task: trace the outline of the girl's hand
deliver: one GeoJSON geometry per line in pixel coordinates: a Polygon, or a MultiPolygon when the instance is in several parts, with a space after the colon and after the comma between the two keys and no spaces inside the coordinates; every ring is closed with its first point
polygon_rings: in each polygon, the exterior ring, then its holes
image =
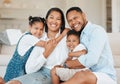
{"type": "Polygon", "coordinates": [[[70,29],[69,28],[65,28],[63,32],[62,33],[63,38],[64,37],[70,29]]]}
{"type": "Polygon", "coordinates": [[[61,33],[63,34],[59,34],[61,35],[56,38],[56,40],[58,44],[65,35],[66,37],[67,32],[71,29],[65,28],[63,32],[61,33]]]}

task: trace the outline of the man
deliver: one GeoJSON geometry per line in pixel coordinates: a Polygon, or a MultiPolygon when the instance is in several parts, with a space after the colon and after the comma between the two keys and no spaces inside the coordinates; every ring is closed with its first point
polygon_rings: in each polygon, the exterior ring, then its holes
{"type": "Polygon", "coordinates": [[[80,32],[80,39],[81,43],[85,45],[88,51],[87,54],[81,56],[77,59],[72,61],[67,61],[66,63],[67,67],[72,68],[81,68],[85,67],[90,69],[88,70],[78,72],[69,80],[61,84],[117,84],[116,81],[116,73],[113,65],[113,61],[112,54],[108,40],[107,35],[103,28],[97,25],[90,23],[92,22],[87,21],[86,17],[83,11],[78,7],[72,7],[66,11],[66,16],[68,23],[73,30],[80,32]]]}

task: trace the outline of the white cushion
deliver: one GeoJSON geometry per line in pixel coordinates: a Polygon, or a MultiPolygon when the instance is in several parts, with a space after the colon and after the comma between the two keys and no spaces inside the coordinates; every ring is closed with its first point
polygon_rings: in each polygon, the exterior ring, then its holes
{"type": "Polygon", "coordinates": [[[4,44],[11,45],[13,45],[17,44],[17,43],[19,39],[22,35],[22,32],[18,29],[6,29],[6,30],[0,33],[0,42],[4,44]]]}

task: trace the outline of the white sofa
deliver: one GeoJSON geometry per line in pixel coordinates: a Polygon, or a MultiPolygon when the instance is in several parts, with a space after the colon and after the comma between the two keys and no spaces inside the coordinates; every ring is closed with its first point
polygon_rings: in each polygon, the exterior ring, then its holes
{"type": "MultiPolygon", "coordinates": [[[[109,37],[110,44],[113,54],[114,61],[115,63],[115,67],[117,74],[118,84],[120,84],[120,79],[119,81],[120,77],[120,33],[108,33],[108,37],[109,37]]],[[[6,66],[8,63],[8,62],[10,59],[15,49],[15,46],[1,45],[0,46],[0,76],[2,76],[3,77],[5,73],[6,66]]]]}
{"type": "Polygon", "coordinates": [[[14,52],[15,48],[16,45],[19,39],[22,35],[22,33],[20,29],[7,29],[4,31],[0,32],[0,76],[4,76],[5,71],[6,67],[6,66],[8,63],[14,52]],[[7,45],[4,45],[5,44],[7,45]],[[13,46],[10,46],[11,45],[13,46]]]}
{"type": "Polygon", "coordinates": [[[120,33],[108,33],[108,36],[111,48],[112,49],[113,57],[115,65],[114,64],[117,74],[117,78],[118,84],[120,84],[120,79],[119,81],[120,77],[120,33]]]}
{"type": "Polygon", "coordinates": [[[15,48],[15,44],[14,46],[4,45],[0,45],[0,76],[2,76],[3,77],[5,73],[6,67],[9,61],[12,56],[12,53],[13,55],[15,48]]]}

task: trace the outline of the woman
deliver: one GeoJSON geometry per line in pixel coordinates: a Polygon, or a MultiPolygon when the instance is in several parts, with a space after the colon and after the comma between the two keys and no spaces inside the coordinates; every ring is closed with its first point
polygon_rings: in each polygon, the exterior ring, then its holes
{"type": "Polygon", "coordinates": [[[43,40],[48,41],[45,47],[46,48],[35,47],[31,53],[31,55],[30,55],[26,64],[26,71],[28,74],[17,78],[14,80],[18,80],[22,82],[22,84],[51,84],[50,70],[56,65],[61,65],[66,60],[68,52],[66,44],[66,37],[65,37],[58,43],[57,43],[55,38],[57,38],[64,29],[65,27],[65,22],[63,12],[58,8],[51,8],[48,12],[46,16],[46,25],[45,29],[46,33],[43,37],[43,40]]]}

